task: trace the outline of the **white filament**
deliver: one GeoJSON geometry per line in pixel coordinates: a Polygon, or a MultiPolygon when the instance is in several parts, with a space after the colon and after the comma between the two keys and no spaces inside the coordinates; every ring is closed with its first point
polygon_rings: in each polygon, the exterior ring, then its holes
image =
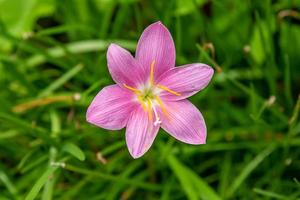
{"type": "Polygon", "coordinates": [[[162,123],[161,122],[161,121],[159,117],[156,109],[155,106],[151,100],[149,98],[150,103],[151,101],[151,106],[153,110],[155,115],[155,119],[154,126],[156,126],[162,123]]]}

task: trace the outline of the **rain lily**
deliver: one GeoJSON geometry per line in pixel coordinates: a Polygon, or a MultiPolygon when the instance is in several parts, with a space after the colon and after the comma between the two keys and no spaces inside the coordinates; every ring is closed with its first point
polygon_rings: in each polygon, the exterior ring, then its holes
{"type": "Polygon", "coordinates": [[[171,35],[167,28],[159,21],[147,27],[142,34],[138,42],[135,57],[132,56],[130,52],[115,44],[111,44],[108,49],[107,54],[108,69],[112,77],[116,84],[105,87],[94,98],[87,111],[86,117],[88,122],[100,127],[111,130],[118,130],[126,127],[126,143],[129,151],[133,158],[141,157],[151,146],[158,132],[160,127],[177,139],[188,144],[204,144],[206,141],[206,127],[205,122],[201,113],[191,102],[186,99],[206,87],[213,76],[213,69],[207,65],[199,63],[189,64],[177,67],[175,67],[175,49],[173,40],[171,35]]]}

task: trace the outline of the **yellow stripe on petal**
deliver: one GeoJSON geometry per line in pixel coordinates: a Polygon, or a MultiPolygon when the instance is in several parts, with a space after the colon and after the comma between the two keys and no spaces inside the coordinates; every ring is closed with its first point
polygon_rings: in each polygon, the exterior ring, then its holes
{"type": "Polygon", "coordinates": [[[157,96],[155,96],[155,98],[157,102],[161,108],[164,114],[168,119],[169,117],[169,115],[161,99],[157,96]]]}
{"type": "Polygon", "coordinates": [[[155,60],[153,60],[150,67],[150,84],[153,85],[154,85],[154,72],[155,60]]]}
{"type": "Polygon", "coordinates": [[[145,112],[147,112],[147,107],[141,96],[137,96],[137,98],[139,102],[140,104],[141,102],[142,107],[145,112]]]}
{"type": "Polygon", "coordinates": [[[181,96],[181,94],[170,89],[162,85],[158,85],[160,84],[156,85],[157,87],[168,92],[177,96],[181,96]]]}
{"type": "Polygon", "coordinates": [[[137,89],[132,87],[125,84],[123,84],[124,87],[133,92],[137,94],[141,94],[142,92],[141,91],[137,89]]]}
{"type": "Polygon", "coordinates": [[[149,98],[147,98],[148,108],[148,117],[149,121],[152,121],[152,106],[151,102],[149,98]]]}

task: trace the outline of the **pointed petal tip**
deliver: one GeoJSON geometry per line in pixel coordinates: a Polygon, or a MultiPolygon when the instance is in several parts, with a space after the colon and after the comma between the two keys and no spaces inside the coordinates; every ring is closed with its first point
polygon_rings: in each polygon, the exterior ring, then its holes
{"type": "Polygon", "coordinates": [[[91,124],[94,125],[96,125],[96,121],[92,114],[88,114],[87,112],[86,117],[86,121],[91,124]]]}
{"type": "Polygon", "coordinates": [[[106,51],[107,56],[110,56],[111,53],[113,48],[115,47],[115,44],[111,43],[110,43],[107,48],[107,53],[106,51]]]}
{"type": "Polygon", "coordinates": [[[176,51],[173,39],[171,34],[167,27],[163,25],[162,21],[158,21],[151,24],[145,28],[138,42],[136,51],[135,56],[138,61],[141,65],[145,67],[145,70],[148,74],[149,67],[154,59],[155,61],[155,78],[157,78],[165,72],[175,66],[176,51]]]}
{"type": "Polygon", "coordinates": [[[208,79],[211,79],[214,73],[214,69],[210,66],[206,64],[199,63],[199,65],[203,70],[204,68],[204,73],[208,75],[206,76],[210,78],[208,79]]]}
{"type": "Polygon", "coordinates": [[[134,150],[127,147],[130,154],[133,159],[139,159],[140,158],[147,153],[149,149],[148,149],[145,151],[134,151],[134,150]]]}
{"type": "Polygon", "coordinates": [[[153,123],[148,120],[148,115],[141,106],[140,106],[133,111],[127,123],[125,136],[127,148],[131,156],[135,159],[136,159],[144,155],[150,148],[153,143],[156,136],[158,132],[159,128],[157,125],[157,127],[153,126],[153,123]]]}
{"type": "Polygon", "coordinates": [[[155,22],[149,25],[148,27],[157,28],[162,28],[168,31],[169,33],[169,31],[165,25],[160,21],[156,21],[158,22],[155,22]]]}
{"type": "Polygon", "coordinates": [[[118,46],[118,45],[114,43],[110,43],[108,46],[108,50],[112,48],[117,48],[118,46]]]}
{"type": "MultiPolygon", "coordinates": [[[[206,140],[201,139],[200,141],[192,141],[188,142],[188,144],[195,145],[201,145],[206,144],[206,140]]],[[[187,143],[187,142],[186,141],[186,143],[187,143]]]]}
{"type": "Polygon", "coordinates": [[[210,66],[206,64],[202,63],[196,63],[199,65],[203,68],[207,69],[210,73],[213,73],[214,71],[214,69],[210,66]]]}
{"type": "Polygon", "coordinates": [[[86,121],[89,123],[91,123],[91,120],[89,116],[88,115],[87,113],[86,115],[86,121]]]}
{"type": "Polygon", "coordinates": [[[150,28],[150,30],[163,30],[169,32],[168,28],[160,21],[156,21],[158,22],[155,22],[149,25],[147,25],[149,26],[145,29],[150,28]]]}
{"type": "Polygon", "coordinates": [[[119,45],[115,43],[111,43],[108,45],[107,52],[110,52],[112,49],[112,51],[119,50],[123,51],[127,49],[124,49],[119,45]]]}
{"type": "Polygon", "coordinates": [[[133,153],[129,151],[129,152],[133,159],[138,159],[144,155],[142,154],[133,154],[133,153]]]}
{"type": "MultiPolygon", "coordinates": [[[[199,134],[200,137],[196,139],[195,138],[185,139],[175,138],[178,140],[184,143],[192,145],[201,145],[206,144],[206,138],[202,138],[199,134]]],[[[202,134],[206,136],[206,132],[205,134],[202,134]]]]}
{"type": "Polygon", "coordinates": [[[214,74],[214,70],[211,66],[207,65],[206,66],[208,69],[210,74],[213,75],[214,74]]]}
{"type": "Polygon", "coordinates": [[[162,22],[160,21],[156,21],[158,22],[154,22],[153,24],[162,25],[164,26],[162,22]]]}
{"type": "Polygon", "coordinates": [[[213,78],[214,73],[214,69],[211,67],[207,65],[206,66],[207,70],[207,74],[210,80],[211,80],[212,76],[213,78]]]}
{"type": "Polygon", "coordinates": [[[127,146],[128,151],[132,158],[135,159],[141,158],[147,151],[143,152],[144,151],[135,151],[127,146]]]}

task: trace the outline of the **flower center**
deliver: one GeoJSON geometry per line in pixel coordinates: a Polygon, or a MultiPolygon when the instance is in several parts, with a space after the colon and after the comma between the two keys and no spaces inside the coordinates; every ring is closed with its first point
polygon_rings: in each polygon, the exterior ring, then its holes
{"type": "Polygon", "coordinates": [[[170,117],[169,116],[166,110],[162,101],[159,97],[159,91],[157,88],[168,92],[177,96],[180,96],[181,94],[170,89],[165,86],[157,84],[154,83],[154,72],[155,60],[153,60],[150,67],[150,71],[149,84],[148,84],[144,86],[139,89],[134,88],[125,84],[123,84],[124,87],[136,94],[137,99],[142,106],[144,110],[144,111],[148,113],[148,119],[149,121],[153,121],[153,112],[155,117],[154,126],[158,126],[161,122],[160,118],[156,109],[156,106],[159,106],[162,110],[164,115],[168,117],[170,117]]]}
{"type": "Polygon", "coordinates": [[[145,89],[143,90],[145,91],[142,91],[141,97],[143,101],[146,101],[148,99],[152,99],[156,96],[153,94],[153,89],[151,88],[147,88],[145,89]]]}

